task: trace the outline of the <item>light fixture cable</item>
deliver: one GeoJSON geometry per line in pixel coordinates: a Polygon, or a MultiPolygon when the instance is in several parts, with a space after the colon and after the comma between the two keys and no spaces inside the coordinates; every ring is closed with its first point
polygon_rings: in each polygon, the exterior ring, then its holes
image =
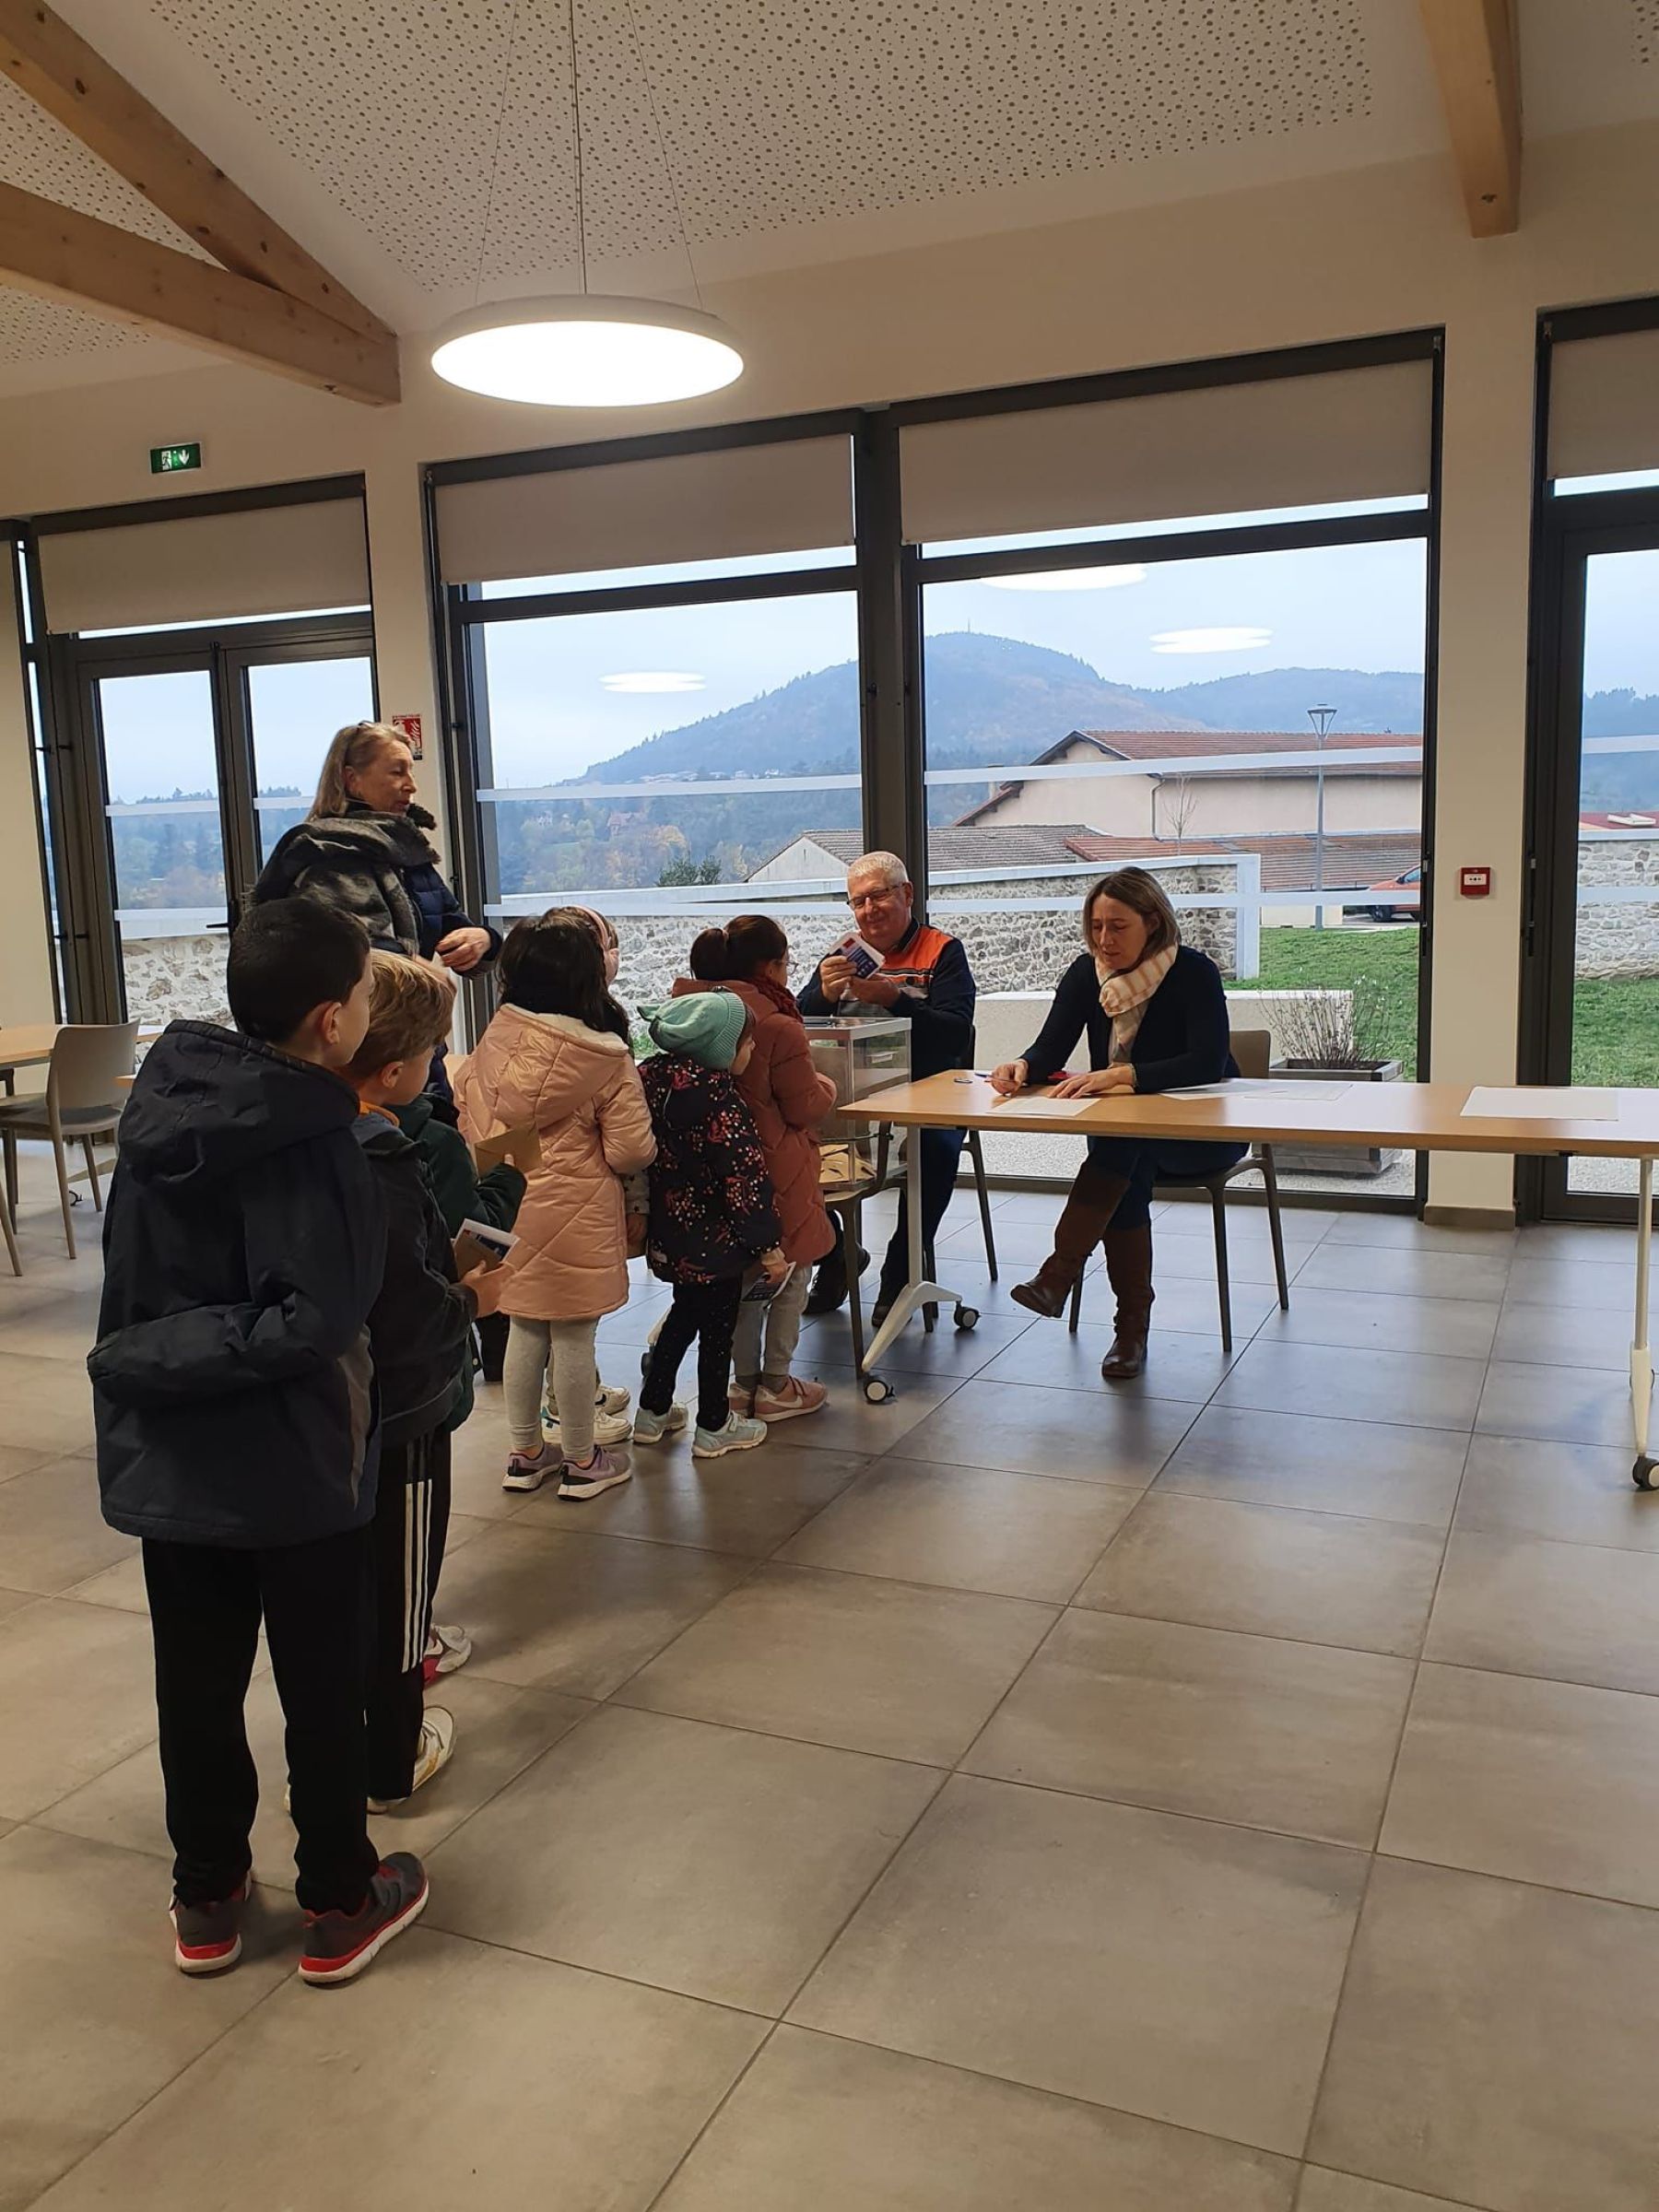
{"type": "Polygon", "coordinates": [[[493,222],[493,210],[510,92],[512,63],[517,44],[519,0],[513,0],[503,66],[501,92],[485,214],[480,236],[475,280],[475,307],[480,302],[484,263],[493,222]]]}
{"type": "Polygon", "coordinates": [[[705,307],[691,247],[688,225],[675,171],[668,157],[652,75],[645,62],[640,38],[633,0],[627,0],[627,10],[636,65],[645,88],[663,170],[668,182],[693,293],[700,311],[705,307]]]}
{"type": "Polygon", "coordinates": [[[576,0],[569,0],[568,16],[570,62],[571,80],[575,151],[575,182],[581,285],[582,295],[585,298],[589,292],[585,226],[585,201],[581,97],[576,24],[576,0]]]}

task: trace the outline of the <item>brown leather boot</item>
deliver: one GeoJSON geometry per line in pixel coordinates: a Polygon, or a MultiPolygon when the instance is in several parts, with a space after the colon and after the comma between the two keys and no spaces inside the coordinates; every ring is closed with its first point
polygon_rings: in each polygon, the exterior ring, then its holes
{"type": "Polygon", "coordinates": [[[1079,1171],[1055,1228],[1053,1251],[1030,1282],[1015,1286],[1010,1295],[1017,1303],[1046,1318],[1058,1318],[1095,1247],[1105,1236],[1112,1218],[1127,1187],[1127,1179],[1100,1171],[1087,1161],[1079,1171]]]}
{"type": "Polygon", "coordinates": [[[1132,1380],[1145,1371],[1154,1292],[1152,1281],[1152,1234],[1149,1223],[1137,1228],[1107,1230],[1103,1240],[1108,1277],[1116,1297],[1115,1335],[1101,1364],[1101,1377],[1109,1382],[1132,1380]]]}

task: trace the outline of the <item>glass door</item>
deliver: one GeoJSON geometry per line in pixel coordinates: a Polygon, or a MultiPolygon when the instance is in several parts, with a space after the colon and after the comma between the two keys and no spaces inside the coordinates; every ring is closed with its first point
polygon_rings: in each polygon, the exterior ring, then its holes
{"type": "Polygon", "coordinates": [[[99,996],[112,1003],[83,1009],[82,1018],[115,1018],[124,1010],[149,1024],[178,1018],[225,1019],[223,979],[227,935],[244,911],[261,869],[284,831],[308,813],[327,745],[340,724],[372,717],[376,703],[370,635],[362,621],[324,618],[291,626],[240,625],[219,630],[70,641],[83,731],[106,832],[94,869],[92,926],[103,928],[115,956],[99,996]]]}
{"type": "MultiPolygon", "coordinates": [[[[1563,531],[1556,570],[1559,593],[1559,661],[1554,680],[1553,774],[1545,803],[1550,828],[1544,962],[1547,972],[1547,1080],[1591,1087],[1659,1086],[1659,520],[1629,526],[1563,531]]],[[[1543,1193],[1545,1211],[1585,1218],[1622,1212],[1638,1186],[1635,1162],[1574,1159],[1547,1163],[1543,1193]]]]}

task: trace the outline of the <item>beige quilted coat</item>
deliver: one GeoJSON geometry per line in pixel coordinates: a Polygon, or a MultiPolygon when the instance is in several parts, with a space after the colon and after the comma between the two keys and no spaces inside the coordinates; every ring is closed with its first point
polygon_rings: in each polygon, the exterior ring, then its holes
{"type": "Polygon", "coordinates": [[[529,1124],[538,1132],[540,1152],[514,1226],[519,1241],[509,1260],[501,1311],[547,1322],[601,1317],[625,1305],[628,1295],[622,1176],[647,1167],[656,1151],[648,1110],[629,1047],[623,1040],[567,1017],[535,1014],[507,1005],[497,1012],[474,1053],[451,1066],[452,1081],[464,1135],[473,1143],[529,1124]]]}

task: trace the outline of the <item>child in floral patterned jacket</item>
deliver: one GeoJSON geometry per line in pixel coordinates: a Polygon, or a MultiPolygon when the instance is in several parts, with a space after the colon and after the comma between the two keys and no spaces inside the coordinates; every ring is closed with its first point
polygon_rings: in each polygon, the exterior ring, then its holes
{"type": "Polygon", "coordinates": [[[673,1402],[674,1387],[684,1355],[697,1340],[699,1399],[692,1456],[706,1459],[763,1442],[766,1425],[730,1410],[731,1349],[746,1278],[755,1267],[774,1286],[788,1273],[765,1157],[750,1110],[735,1082],[752,1049],[752,1016],[737,994],[716,991],[674,1000],[646,1014],[647,1031],[658,1050],[640,1069],[658,1149],[651,1171],[647,1259],[653,1273],[674,1284],[674,1300],[660,1330],[641,1392],[633,1434],[636,1444],[652,1444],[686,1425],[686,1409],[673,1402]]]}

